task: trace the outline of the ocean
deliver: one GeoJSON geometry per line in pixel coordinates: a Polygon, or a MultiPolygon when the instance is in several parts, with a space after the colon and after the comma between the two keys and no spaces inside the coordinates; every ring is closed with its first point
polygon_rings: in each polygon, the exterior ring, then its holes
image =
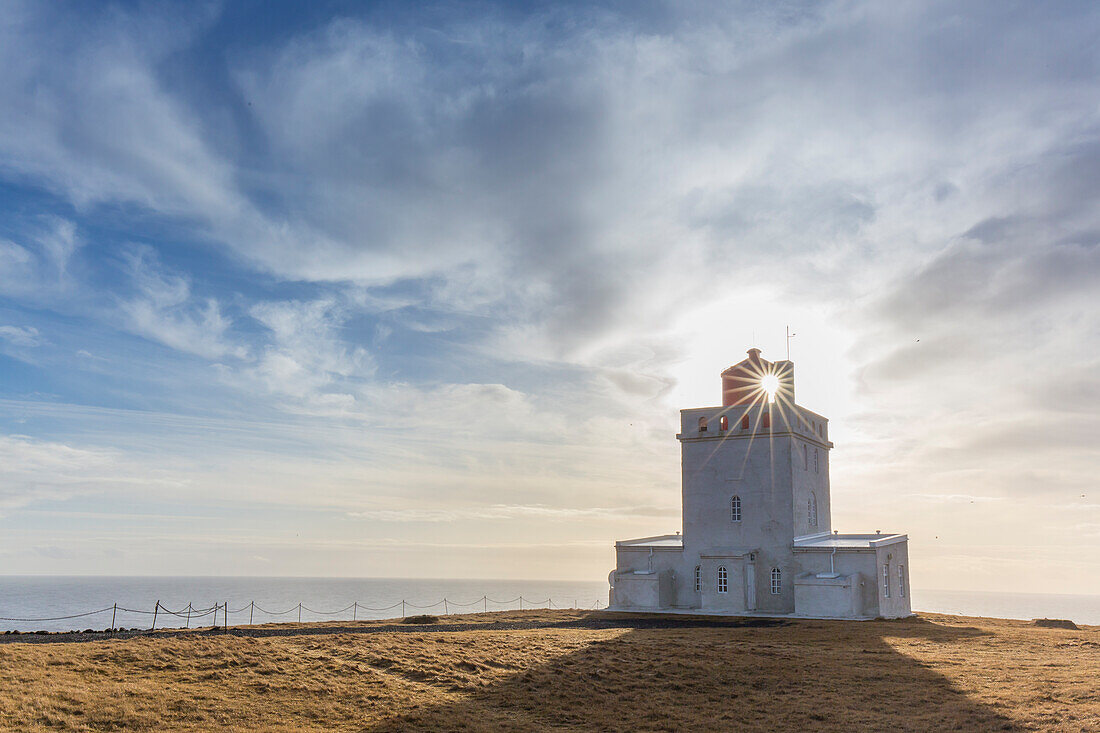
{"type": "Polygon", "coordinates": [[[912,589],[912,610],[962,615],[1031,620],[1041,618],[1068,619],[1081,624],[1100,625],[1100,595],[1074,595],[965,591],[931,590],[912,589]]]}
{"type": "Polygon", "coordinates": [[[296,621],[301,603],[301,621],[395,618],[405,614],[428,613],[437,614],[516,609],[522,607],[587,608],[607,607],[607,581],[555,581],[353,578],[26,576],[0,576],[0,630],[47,631],[110,627],[113,612],[116,628],[152,627],[154,608],[159,606],[156,628],[211,625],[212,611],[188,621],[187,605],[202,611],[228,602],[231,624],[296,621]],[[55,618],[97,611],[77,618],[55,618]],[[30,621],[4,619],[40,619],[47,617],[55,620],[30,621]],[[113,611],[115,603],[123,610],[113,611]]]}
{"type": "MultiPolygon", "coordinates": [[[[116,627],[147,628],[152,625],[154,608],[159,604],[156,628],[211,625],[212,612],[205,610],[228,602],[231,624],[298,621],[312,621],[388,618],[419,613],[443,614],[487,610],[517,609],[522,607],[604,608],[607,600],[607,581],[559,581],[357,578],[25,576],[0,576],[0,630],[46,631],[110,627],[113,613],[116,627]],[[199,613],[187,614],[188,604],[199,613]]],[[[950,591],[912,589],[913,610],[966,615],[1024,619],[1041,618],[1067,618],[1079,623],[1100,625],[1100,596],[950,591]]]]}

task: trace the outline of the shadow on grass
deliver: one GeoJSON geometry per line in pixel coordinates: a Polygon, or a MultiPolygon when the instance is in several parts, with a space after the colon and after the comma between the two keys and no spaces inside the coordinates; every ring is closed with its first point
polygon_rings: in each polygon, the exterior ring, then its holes
{"type": "Polygon", "coordinates": [[[956,689],[944,676],[890,647],[885,638],[914,638],[950,647],[985,633],[973,628],[946,627],[920,619],[886,622],[785,621],[763,625],[747,620],[658,619],[639,617],[636,625],[609,639],[601,639],[486,686],[453,702],[427,706],[368,727],[372,731],[417,730],[698,730],[772,731],[777,730],[952,730],[971,731],[1018,730],[1011,720],[956,689]]]}

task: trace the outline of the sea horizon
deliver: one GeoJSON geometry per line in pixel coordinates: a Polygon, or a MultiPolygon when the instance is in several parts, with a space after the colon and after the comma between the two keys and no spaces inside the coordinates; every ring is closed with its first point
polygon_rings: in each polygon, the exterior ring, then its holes
{"type": "MultiPolygon", "coordinates": [[[[537,607],[601,609],[607,606],[607,581],[374,577],[94,575],[0,574],[0,631],[59,631],[112,626],[131,628],[150,628],[156,611],[156,628],[211,625],[213,607],[228,603],[231,625],[303,620],[314,621],[391,618],[416,613],[449,614],[537,607]]],[[[913,611],[1012,619],[1065,618],[1080,624],[1100,625],[1100,595],[968,591],[912,588],[913,611]]]]}

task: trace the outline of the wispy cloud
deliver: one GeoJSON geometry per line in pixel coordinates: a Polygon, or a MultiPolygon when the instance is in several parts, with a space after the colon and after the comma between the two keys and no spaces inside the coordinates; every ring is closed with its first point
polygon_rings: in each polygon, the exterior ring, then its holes
{"type": "Polygon", "coordinates": [[[468,520],[509,520],[519,518],[530,518],[554,520],[593,519],[614,519],[619,520],[635,516],[656,517],[668,516],[669,511],[651,507],[586,508],[554,507],[539,505],[492,505],[487,507],[443,510],[417,509],[376,510],[349,512],[348,516],[356,518],[382,522],[454,522],[468,520]]]}
{"type": "Polygon", "coordinates": [[[134,332],[175,349],[213,359],[225,356],[244,357],[248,351],[242,346],[236,346],[228,342],[226,338],[230,323],[223,315],[216,298],[197,299],[192,296],[189,281],[186,277],[165,272],[159,264],[153,251],[146,247],[134,247],[125,256],[127,270],[137,291],[137,295],[120,303],[119,307],[125,318],[125,326],[134,332]]]}
{"type": "Polygon", "coordinates": [[[6,325],[0,327],[0,340],[6,341],[14,346],[32,348],[41,344],[42,339],[37,329],[33,327],[22,327],[6,325]]]}
{"type": "Polygon", "coordinates": [[[63,298],[74,285],[68,274],[69,260],[81,244],[74,222],[62,218],[48,216],[21,227],[19,241],[0,239],[0,296],[24,298],[31,302],[42,303],[63,298]]]}
{"type": "Polygon", "coordinates": [[[981,503],[1002,501],[1004,497],[997,497],[963,494],[913,494],[912,496],[919,499],[937,503],[981,503]]]}
{"type": "Polygon", "coordinates": [[[100,491],[110,491],[113,485],[138,481],[141,472],[125,465],[117,451],[91,448],[80,448],[57,442],[37,440],[29,436],[15,435],[0,436],[0,509],[11,509],[44,500],[64,499],[74,495],[100,491]]]}
{"type": "Polygon", "coordinates": [[[308,404],[323,408],[354,408],[355,394],[374,372],[374,363],[366,348],[351,344],[339,334],[348,315],[347,309],[332,299],[306,302],[265,302],[254,305],[249,313],[270,332],[271,338],[255,365],[247,369],[247,375],[261,383],[272,393],[298,398],[308,404]]]}

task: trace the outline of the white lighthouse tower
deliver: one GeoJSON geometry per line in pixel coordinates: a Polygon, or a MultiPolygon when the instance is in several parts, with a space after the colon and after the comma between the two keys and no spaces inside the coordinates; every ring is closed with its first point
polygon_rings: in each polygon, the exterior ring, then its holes
{"type": "Polygon", "coordinates": [[[830,493],[828,420],[795,403],[794,363],[787,361],[768,362],[753,348],[746,359],[722,372],[722,405],[681,410],[682,490],[683,524],[682,533],[616,542],[617,567],[610,575],[610,609],[707,613],[861,618],[910,616],[907,540],[906,534],[839,534],[832,531],[830,493]]]}

